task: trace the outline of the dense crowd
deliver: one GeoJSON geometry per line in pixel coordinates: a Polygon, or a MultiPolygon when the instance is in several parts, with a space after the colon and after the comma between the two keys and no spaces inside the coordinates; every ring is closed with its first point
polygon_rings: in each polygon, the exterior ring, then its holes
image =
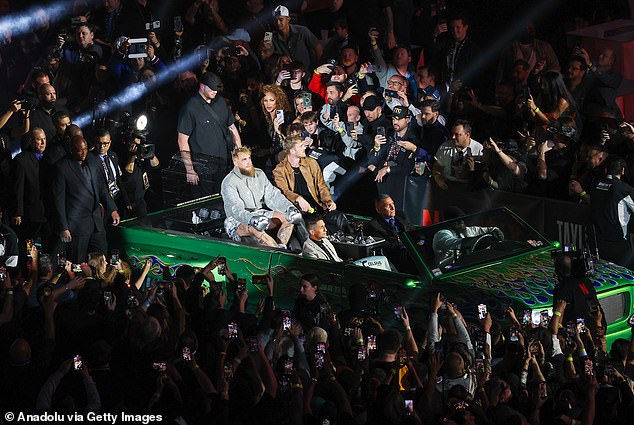
{"type": "Polygon", "coordinates": [[[106,239],[106,227],[163,205],[158,169],[175,167],[190,198],[221,192],[225,201],[225,231],[232,240],[290,249],[290,232],[296,232],[304,256],[341,262],[325,234],[352,231],[343,212],[376,212],[375,231],[391,243],[388,259],[401,271],[410,266],[398,234],[410,225],[402,214],[409,177],[426,179],[430,188],[456,196],[481,189],[531,194],[593,205],[603,248],[617,256],[633,252],[626,238],[630,211],[634,211],[631,164],[634,159],[634,122],[625,120],[616,100],[622,80],[617,54],[612,48],[590,53],[579,43],[567,44],[564,32],[628,16],[627,2],[568,2],[533,20],[520,18],[530,9],[515,2],[348,0],[317,2],[106,0],[96,8],[88,1],[75,1],[64,18],[47,11],[50,3],[29,11],[28,20],[11,21],[29,2],[0,0],[0,147],[0,193],[2,276],[0,327],[1,361],[0,404],[4,412],[122,412],[175,423],[395,424],[400,423],[560,424],[627,423],[634,407],[634,340],[617,339],[608,348],[601,309],[586,318],[587,328],[563,323],[572,308],[560,299],[553,304],[554,315],[536,322],[507,307],[505,317],[467,322],[451,299],[437,293],[429,302],[427,316],[410,318],[407,303],[392,305],[381,297],[382,287],[359,282],[348,286],[348,310],[335,312],[319,289],[319,277],[307,274],[299,278],[296,304],[275,298],[275,276],[266,276],[265,297],[255,300],[230,271],[229,262],[217,257],[201,270],[182,264],[173,276],[148,277],[152,263],[133,271],[106,239]],[[236,210],[245,177],[255,178],[270,211],[260,212],[261,204],[236,210]],[[616,201],[594,190],[618,179],[616,201]],[[274,237],[264,231],[275,221],[279,227],[274,237]]]}

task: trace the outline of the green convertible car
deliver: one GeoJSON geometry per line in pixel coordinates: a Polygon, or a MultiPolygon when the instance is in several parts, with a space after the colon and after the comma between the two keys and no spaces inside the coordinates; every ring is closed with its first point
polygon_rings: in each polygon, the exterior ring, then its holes
{"type": "MultiPolygon", "coordinates": [[[[406,232],[401,235],[410,259],[419,271],[416,275],[374,268],[379,261],[355,261],[354,255],[361,256],[381,254],[381,240],[334,244],[345,259],[354,260],[341,263],[305,258],[285,250],[243,245],[228,239],[223,230],[224,212],[220,196],[210,196],[137,219],[122,222],[111,235],[133,267],[140,267],[148,257],[153,261],[151,277],[161,279],[165,265],[173,272],[184,263],[201,268],[217,256],[226,257],[232,272],[247,281],[247,288],[252,299],[265,291],[265,287],[253,283],[250,276],[269,273],[275,278],[277,304],[291,309],[298,292],[298,277],[305,273],[314,273],[320,277],[320,288],[335,310],[348,308],[347,293],[350,284],[361,283],[372,288],[372,298],[379,310],[390,311],[396,302],[406,305],[410,316],[418,321],[426,320],[431,295],[440,289],[468,317],[476,316],[478,304],[486,304],[493,316],[502,320],[504,306],[511,305],[518,315],[538,323],[541,312],[552,311],[552,297],[556,280],[551,252],[559,248],[559,242],[550,242],[508,209],[500,208],[459,218],[460,225],[497,228],[495,238],[489,233],[469,238],[468,249],[452,252],[434,252],[434,237],[437,232],[452,228],[457,222],[448,221],[406,232]]],[[[608,324],[608,344],[618,337],[629,338],[630,330],[627,321],[633,310],[634,273],[618,265],[600,260],[594,262],[591,280],[595,287],[608,324]]],[[[357,228],[362,227],[367,217],[349,217],[357,228]]]]}

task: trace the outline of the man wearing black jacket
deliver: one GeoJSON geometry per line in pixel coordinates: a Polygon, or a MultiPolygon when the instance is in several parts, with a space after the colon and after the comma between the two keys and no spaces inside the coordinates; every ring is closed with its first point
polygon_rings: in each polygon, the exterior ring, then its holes
{"type": "Polygon", "coordinates": [[[634,252],[629,240],[628,226],[631,216],[634,211],[634,188],[620,180],[625,172],[625,160],[616,157],[609,160],[606,177],[598,181],[590,191],[591,209],[594,222],[599,253],[601,257],[631,269],[634,264],[634,252]]]}
{"type": "Polygon", "coordinates": [[[46,220],[44,204],[40,187],[40,161],[46,147],[46,136],[42,128],[34,128],[30,134],[27,149],[23,151],[13,159],[12,178],[14,191],[12,215],[12,222],[20,243],[20,252],[23,259],[26,252],[26,239],[34,240],[40,235],[40,231],[46,220]]]}
{"type": "Polygon", "coordinates": [[[406,273],[417,273],[416,269],[408,255],[400,236],[400,233],[411,230],[412,226],[404,216],[397,212],[393,199],[388,194],[379,194],[375,200],[375,205],[376,215],[367,225],[365,231],[368,235],[378,237],[385,239],[384,254],[396,268],[399,272],[406,273]]]}
{"type": "Polygon", "coordinates": [[[120,218],[115,204],[108,192],[99,164],[95,158],[86,156],[88,152],[86,140],[81,136],[75,136],[72,140],[72,155],[59,161],[53,183],[53,192],[56,220],[59,232],[59,238],[62,243],[70,243],[70,260],[75,263],[85,261],[88,250],[107,253],[107,244],[104,223],[101,213],[102,205],[106,215],[112,218],[113,225],[119,225],[120,218]]]}

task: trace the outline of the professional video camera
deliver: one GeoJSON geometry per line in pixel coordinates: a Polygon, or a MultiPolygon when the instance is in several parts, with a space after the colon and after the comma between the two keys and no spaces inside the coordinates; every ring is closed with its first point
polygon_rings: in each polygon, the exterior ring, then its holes
{"type": "Polygon", "coordinates": [[[585,248],[578,251],[574,245],[563,245],[561,250],[551,250],[551,258],[555,260],[563,256],[569,256],[571,259],[571,272],[572,276],[579,278],[589,277],[593,275],[595,271],[595,264],[597,260],[597,257],[592,255],[589,249],[585,248]]]}

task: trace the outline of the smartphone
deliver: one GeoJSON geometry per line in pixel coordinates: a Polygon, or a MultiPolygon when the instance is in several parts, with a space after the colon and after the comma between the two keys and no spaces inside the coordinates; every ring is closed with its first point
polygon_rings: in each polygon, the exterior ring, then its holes
{"type": "Polygon", "coordinates": [[[81,265],[79,264],[73,264],[72,267],[72,271],[75,273],[80,273],[82,272],[81,265]]]}
{"type": "Polygon", "coordinates": [[[282,327],[283,331],[289,331],[292,323],[290,315],[290,311],[286,310],[283,311],[282,327]]]}
{"type": "Polygon", "coordinates": [[[271,42],[273,37],[273,33],[271,32],[265,32],[264,35],[263,41],[266,42],[271,42]]]}
{"type": "Polygon", "coordinates": [[[237,281],[237,286],[236,290],[240,293],[244,292],[246,289],[246,279],[240,278],[237,281]]]}
{"type": "Polygon", "coordinates": [[[364,361],[367,357],[367,347],[364,345],[362,345],[358,347],[357,355],[357,359],[361,361],[364,361]]]}
{"type": "Polygon", "coordinates": [[[325,363],[325,357],[324,353],[320,352],[316,352],[315,355],[315,366],[318,368],[323,368],[323,367],[325,363]]]}
{"type": "Polygon", "coordinates": [[[191,356],[191,352],[189,347],[183,347],[182,350],[182,356],[183,360],[187,361],[191,361],[192,360],[191,356]]]}
{"type": "Polygon", "coordinates": [[[224,376],[226,381],[231,381],[231,380],[233,377],[233,367],[231,363],[227,362],[224,366],[224,376]]]}
{"type": "Polygon", "coordinates": [[[183,26],[181,16],[174,16],[173,20],[174,32],[182,32],[183,30],[183,26]]]}
{"type": "Polygon", "coordinates": [[[345,125],[346,131],[348,134],[349,136],[351,133],[355,128],[355,123],[351,122],[347,122],[345,125]]]}
{"type": "Polygon", "coordinates": [[[282,124],[284,123],[284,111],[282,110],[277,110],[275,111],[276,115],[276,119],[281,122],[279,123],[282,124]]]}
{"type": "Polygon", "coordinates": [[[238,326],[236,322],[229,322],[227,326],[228,338],[231,339],[237,339],[238,337],[238,326]]]}
{"type": "Polygon", "coordinates": [[[393,98],[394,99],[398,99],[399,97],[398,92],[389,89],[385,89],[384,91],[384,95],[387,97],[393,98]]]}
{"type": "Polygon", "coordinates": [[[154,362],[153,365],[153,369],[159,371],[160,373],[164,373],[166,370],[166,363],[162,362],[154,362]]]}
{"type": "Polygon", "coordinates": [[[112,292],[110,291],[104,291],[103,294],[104,303],[107,304],[112,301],[112,292]]]}
{"type": "Polygon", "coordinates": [[[591,359],[586,359],[584,362],[584,373],[588,376],[592,376],[594,373],[593,367],[593,363],[591,359]]]}
{"type": "Polygon", "coordinates": [[[316,345],[316,352],[325,353],[326,349],[326,347],[325,343],[321,342],[318,342],[316,345]]]}
{"type": "Polygon", "coordinates": [[[258,275],[252,275],[252,284],[255,285],[261,285],[265,286],[269,284],[268,283],[267,275],[262,275],[256,274],[258,275]]]}
{"type": "Polygon", "coordinates": [[[367,340],[367,347],[368,351],[372,351],[376,350],[377,346],[376,345],[376,336],[374,335],[368,335],[367,340]]]}
{"type": "Polygon", "coordinates": [[[134,308],[138,307],[139,303],[138,299],[137,298],[134,294],[129,294],[127,300],[127,304],[128,308],[134,308]]]}
{"type": "Polygon", "coordinates": [[[224,257],[219,257],[217,260],[217,271],[219,275],[225,275],[226,273],[226,258],[224,257]]]}
{"type": "Polygon", "coordinates": [[[548,326],[549,320],[550,318],[547,310],[544,310],[540,312],[540,324],[543,326],[548,326]]]}
{"type": "Polygon", "coordinates": [[[79,355],[75,355],[73,358],[73,362],[74,370],[82,370],[83,368],[83,361],[81,356],[79,355]]]}
{"type": "Polygon", "coordinates": [[[407,353],[405,349],[403,348],[402,347],[399,351],[399,364],[402,366],[406,364],[407,362],[407,353]]]}
{"type": "Polygon", "coordinates": [[[513,327],[511,327],[510,332],[510,336],[509,338],[511,342],[519,342],[519,332],[517,328],[513,327]]]}
{"type": "Polygon", "coordinates": [[[403,308],[401,304],[396,304],[393,309],[394,316],[397,321],[403,320],[402,319],[403,308]]]}
{"type": "Polygon", "coordinates": [[[576,333],[576,324],[572,322],[569,322],[566,327],[567,333],[567,334],[570,338],[574,338],[576,333]]]}
{"type": "Polygon", "coordinates": [[[294,363],[293,357],[287,357],[285,361],[284,370],[284,374],[287,375],[292,375],[293,371],[294,363]]]}
{"type": "Polygon", "coordinates": [[[119,264],[120,258],[119,250],[115,249],[114,248],[111,252],[111,256],[110,263],[113,265],[119,264]]]}
{"type": "Polygon", "coordinates": [[[486,318],[487,314],[487,308],[486,304],[479,304],[478,307],[478,316],[479,320],[483,320],[486,318]]]}
{"type": "Polygon", "coordinates": [[[302,98],[302,100],[304,108],[310,108],[312,105],[312,97],[311,93],[303,93],[302,98]]]}
{"type": "Polygon", "coordinates": [[[409,399],[405,399],[407,400],[404,400],[405,404],[406,414],[408,415],[412,415],[414,411],[414,409],[413,400],[409,399]]]}
{"type": "Polygon", "coordinates": [[[582,318],[578,318],[576,321],[576,325],[579,332],[580,333],[585,333],[587,330],[585,323],[585,320],[582,318]]]}
{"type": "Polygon", "coordinates": [[[378,70],[378,66],[371,64],[367,66],[367,73],[376,73],[378,70]]]}
{"type": "Polygon", "coordinates": [[[532,314],[531,310],[524,310],[524,312],[522,318],[522,325],[525,326],[532,325],[532,314]]]}
{"type": "Polygon", "coordinates": [[[31,257],[31,251],[34,245],[34,240],[32,239],[26,239],[26,248],[27,256],[31,257]]]}
{"type": "Polygon", "coordinates": [[[485,370],[484,359],[480,358],[476,358],[475,361],[475,368],[477,373],[483,373],[485,370]]]}
{"type": "Polygon", "coordinates": [[[58,253],[58,266],[63,267],[65,267],[67,259],[66,260],[66,255],[65,251],[62,251],[58,253]]]}
{"type": "Polygon", "coordinates": [[[4,280],[5,282],[7,276],[6,267],[2,266],[0,266],[0,283],[4,283],[4,280]]]}

